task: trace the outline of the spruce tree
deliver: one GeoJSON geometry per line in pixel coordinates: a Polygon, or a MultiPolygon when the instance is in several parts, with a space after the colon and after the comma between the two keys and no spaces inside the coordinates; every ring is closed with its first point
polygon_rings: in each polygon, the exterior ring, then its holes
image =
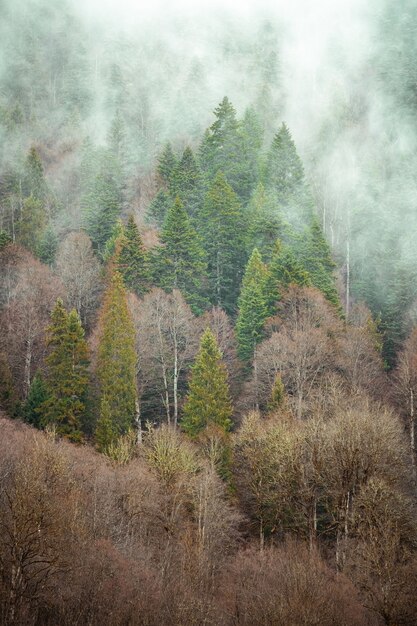
{"type": "Polygon", "coordinates": [[[300,286],[311,286],[311,280],[309,274],[303,267],[289,247],[283,246],[279,240],[275,241],[274,251],[268,269],[268,275],[266,289],[268,296],[269,310],[269,314],[273,315],[275,311],[275,305],[279,300],[283,291],[284,291],[292,284],[300,286]]]}
{"type": "Polygon", "coordinates": [[[43,205],[44,205],[47,199],[48,190],[44,175],[43,165],[38,152],[35,147],[32,147],[27,156],[24,166],[22,189],[23,195],[27,198],[32,197],[43,205]]]}
{"type": "Polygon", "coordinates": [[[186,147],[181,159],[173,173],[172,180],[172,185],[173,193],[180,198],[188,215],[195,216],[201,207],[203,200],[203,183],[202,174],[194,156],[193,152],[190,147],[186,147]]]}
{"type": "Polygon", "coordinates": [[[169,209],[172,204],[172,198],[170,193],[163,189],[159,191],[150,204],[147,211],[146,216],[147,221],[154,224],[160,228],[163,224],[169,209]]]}
{"type": "Polygon", "coordinates": [[[240,359],[246,362],[251,360],[253,356],[255,347],[263,337],[263,328],[269,312],[268,302],[266,288],[268,273],[266,265],[262,261],[259,251],[255,248],[248,262],[245,273],[243,278],[241,291],[238,302],[239,313],[236,324],[236,333],[238,341],[238,352],[240,359]]]}
{"type": "Polygon", "coordinates": [[[188,394],[184,405],[183,416],[181,424],[184,431],[193,437],[197,436],[201,431],[212,424],[216,425],[226,432],[231,429],[232,406],[227,378],[227,371],[221,360],[221,354],[214,335],[210,329],[206,329],[201,339],[199,352],[192,368],[188,394]]]}
{"type": "Polygon", "coordinates": [[[286,204],[293,194],[301,189],[304,183],[304,169],[300,158],[297,153],[294,141],[287,126],[283,123],[280,129],[274,138],[267,158],[265,176],[267,186],[274,189],[280,202],[286,204]]]}
{"type": "Polygon", "coordinates": [[[247,219],[243,212],[238,198],[226,180],[223,172],[218,172],[206,196],[205,201],[198,220],[199,231],[202,235],[204,248],[207,254],[209,287],[208,294],[212,303],[222,308],[228,313],[233,314],[236,310],[236,306],[240,284],[247,258],[246,246],[247,238],[247,219]]]}
{"type": "Polygon", "coordinates": [[[325,295],[326,299],[340,309],[340,300],[336,289],[334,277],[335,264],[332,259],[330,247],[323,234],[322,230],[316,217],[314,216],[311,221],[305,237],[302,241],[299,250],[299,257],[304,267],[308,272],[313,286],[320,290],[325,295]]]}
{"type": "Polygon", "coordinates": [[[164,149],[158,159],[157,171],[161,179],[167,190],[171,190],[174,175],[177,165],[177,159],[173,151],[171,144],[169,142],[165,145],[164,149]]]}
{"type": "Polygon", "coordinates": [[[116,264],[123,278],[126,288],[140,296],[144,294],[148,289],[150,280],[147,254],[138,228],[135,222],[133,215],[130,215],[127,223],[118,239],[118,244],[116,264]]]}
{"type": "Polygon", "coordinates": [[[23,408],[23,417],[26,422],[37,428],[41,428],[41,408],[48,398],[48,390],[45,382],[40,372],[37,372],[32,381],[26,401],[23,408]]]}
{"type": "Polygon", "coordinates": [[[202,295],[206,269],[205,254],[201,244],[199,236],[191,224],[188,216],[179,198],[177,198],[168,213],[161,235],[162,246],[158,248],[154,254],[153,265],[154,282],[166,290],[179,289],[195,313],[201,313],[207,302],[202,295]]]}
{"type": "Polygon", "coordinates": [[[104,394],[100,401],[100,409],[95,432],[95,437],[98,450],[105,453],[110,445],[116,441],[118,437],[118,430],[114,421],[112,418],[110,402],[104,394]]]}
{"type": "Polygon", "coordinates": [[[288,229],[288,225],[284,222],[275,196],[270,190],[266,190],[263,184],[259,183],[254,192],[248,207],[249,236],[249,240],[251,248],[257,247],[264,259],[269,260],[273,254],[275,243],[278,238],[283,237],[288,229]]]}
{"type": "Polygon", "coordinates": [[[124,434],[134,425],[137,398],[136,369],[135,332],[128,307],[126,291],[120,273],[113,270],[108,287],[105,293],[100,315],[100,334],[96,374],[99,386],[100,402],[104,402],[103,397],[108,402],[109,408],[106,415],[111,415],[112,427],[117,436],[124,434]]]}
{"type": "Polygon", "coordinates": [[[84,337],[84,332],[78,315],[74,309],[68,314],[61,300],[58,300],[51,314],[51,324],[48,329],[48,342],[49,354],[46,359],[46,364],[48,369],[46,381],[48,397],[40,408],[43,425],[55,424],[58,433],[78,442],[81,438],[82,421],[85,417],[87,397],[89,382],[88,365],[89,365],[87,344],[84,337]]]}

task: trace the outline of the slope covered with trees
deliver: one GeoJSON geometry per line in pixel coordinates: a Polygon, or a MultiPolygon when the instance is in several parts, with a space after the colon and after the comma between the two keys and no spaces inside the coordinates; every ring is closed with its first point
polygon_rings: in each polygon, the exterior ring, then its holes
{"type": "MultiPolygon", "coordinates": [[[[416,194],[400,203],[394,193],[414,162],[396,162],[396,140],[365,133],[366,112],[356,104],[337,107],[305,141],[283,118],[293,94],[285,93],[282,62],[284,26],[273,20],[240,32],[227,16],[204,62],[144,29],[139,40],[124,33],[106,40],[103,23],[95,30],[70,2],[33,0],[3,3],[0,48],[9,54],[0,71],[0,488],[0,624],[206,624],[230,626],[321,624],[395,625],[415,623],[417,568],[417,498],[416,451],[417,343],[414,312],[417,258],[400,225],[386,224],[387,204],[413,229],[416,194]],[[350,125],[354,137],[362,128],[367,170],[361,173],[361,185],[345,194],[347,181],[327,163],[350,125]],[[213,59],[225,69],[214,89],[210,70],[213,59]],[[369,218],[376,232],[371,242],[367,233],[369,218]],[[378,164],[384,164],[385,178],[377,176],[378,164]],[[171,80],[177,67],[182,83],[171,80]]],[[[410,40],[398,60],[392,49],[411,33],[397,15],[416,21],[414,8],[400,2],[393,17],[387,0],[371,25],[375,34],[387,33],[387,20],[396,26],[367,83],[387,93],[398,65],[406,78],[390,101],[390,119],[401,115],[414,125],[413,70],[410,40]]]]}

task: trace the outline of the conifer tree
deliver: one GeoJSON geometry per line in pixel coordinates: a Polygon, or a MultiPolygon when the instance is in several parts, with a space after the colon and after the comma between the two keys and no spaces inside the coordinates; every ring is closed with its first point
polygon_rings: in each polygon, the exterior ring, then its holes
{"type": "Polygon", "coordinates": [[[214,336],[210,329],[206,329],[201,339],[199,352],[192,368],[188,394],[185,403],[183,411],[183,418],[181,423],[183,430],[193,437],[197,435],[204,429],[212,424],[216,425],[226,432],[231,429],[232,406],[227,378],[227,371],[221,360],[221,354],[214,336]]]}
{"type": "Polygon", "coordinates": [[[37,249],[37,253],[40,260],[45,264],[52,265],[54,261],[58,245],[58,238],[53,230],[49,225],[44,232],[38,243],[37,249]]]}
{"type": "Polygon", "coordinates": [[[0,251],[7,245],[12,242],[12,239],[8,233],[3,230],[0,230],[0,251]]]}
{"type": "Polygon", "coordinates": [[[302,163],[297,153],[295,145],[287,126],[283,123],[280,129],[274,138],[267,159],[265,177],[267,186],[274,189],[280,202],[285,204],[292,195],[299,190],[304,183],[304,171],[302,163]]]}
{"type": "Polygon", "coordinates": [[[171,143],[168,142],[165,146],[163,151],[159,157],[158,160],[157,170],[160,177],[167,190],[171,190],[173,179],[174,173],[176,169],[177,165],[177,159],[174,153],[172,148],[171,143]]]}
{"type": "Polygon", "coordinates": [[[186,147],[180,161],[174,171],[172,177],[172,189],[174,194],[180,198],[188,215],[192,216],[196,215],[202,204],[203,198],[203,183],[202,174],[194,156],[193,152],[190,147],[186,147]]]}
{"type": "Polygon", "coordinates": [[[178,196],[168,213],[161,235],[162,246],[157,249],[154,255],[153,272],[155,282],[164,289],[170,291],[178,288],[195,313],[201,313],[207,302],[202,293],[206,269],[205,254],[201,244],[199,236],[191,224],[188,216],[178,196]]]}
{"type": "Polygon", "coordinates": [[[323,234],[322,230],[316,217],[314,216],[311,221],[305,237],[301,243],[299,251],[299,257],[303,264],[304,268],[308,271],[312,285],[321,291],[330,302],[340,309],[340,300],[335,285],[334,274],[335,264],[332,259],[330,247],[323,234]]]}
{"type": "Polygon", "coordinates": [[[302,286],[311,286],[311,280],[309,274],[303,267],[289,247],[283,246],[279,240],[275,241],[274,251],[268,269],[268,275],[266,287],[266,291],[268,295],[269,311],[270,316],[274,314],[276,304],[279,300],[282,292],[291,284],[302,286]]]}
{"type": "Polygon", "coordinates": [[[118,436],[118,430],[115,423],[112,418],[110,402],[104,394],[100,401],[100,409],[95,432],[95,436],[97,447],[100,452],[106,452],[109,446],[117,440],[118,436]]]}
{"type": "Polygon", "coordinates": [[[286,234],[288,226],[283,220],[279,206],[275,196],[271,191],[266,189],[262,183],[259,183],[254,192],[248,207],[249,235],[250,246],[258,248],[264,259],[269,260],[273,253],[276,240],[286,234]]]}
{"type": "Polygon", "coordinates": [[[40,408],[43,425],[51,423],[56,425],[58,433],[77,441],[81,439],[81,433],[82,421],[85,416],[87,396],[89,383],[88,366],[88,348],[84,336],[84,332],[78,315],[74,309],[68,314],[63,305],[62,301],[58,300],[51,314],[51,324],[48,330],[48,346],[50,351],[46,361],[48,372],[46,381],[48,393],[47,399],[40,408]]]}
{"type": "Polygon", "coordinates": [[[165,190],[163,189],[159,191],[150,204],[147,211],[146,216],[147,221],[161,227],[163,224],[169,209],[172,204],[172,196],[165,190]]]}
{"type": "Polygon", "coordinates": [[[203,240],[203,245],[207,255],[208,266],[209,296],[212,303],[233,314],[236,309],[236,304],[241,280],[247,257],[246,249],[247,233],[247,220],[241,208],[238,198],[226,180],[223,172],[218,172],[208,192],[198,221],[203,240]]]}
{"type": "Polygon", "coordinates": [[[110,414],[112,428],[117,435],[125,434],[134,424],[137,397],[136,370],[135,332],[128,307],[126,293],[122,277],[118,271],[114,271],[105,294],[100,316],[100,334],[96,374],[98,379],[101,407],[103,408],[104,397],[109,406],[106,410],[106,420],[110,414]]]}
{"type": "Polygon", "coordinates": [[[41,428],[41,408],[48,398],[48,390],[45,382],[40,372],[37,372],[33,378],[25,404],[23,410],[23,417],[26,422],[37,428],[41,428]]]}
{"type": "Polygon", "coordinates": [[[32,195],[23,201],[20,219],[17,225],[17,238],[20,244],[26,247],[34,253],[38,251],[39,245],[45,230],[47,222],[47,218],[45,209],[43,203],[32,195]]]}
{"type": "Polygon", "coordinates": [[[150,280],[147,254],[138,228],[135,222],[133,215],[130,215],[127,223],[118,239],[118,247],[116,264],[123,278],[126,288],[140,296],[147,291],[150,280]]]}
{"type": "Polygon", "coordinates": [[[44,175],[43,165],[38,152],[35,147],[32,147],[29,152],[24,165],[23,181],[22,188],[23,193],[26,198],[31,197],[38,201],[44,206],[48,193],[47,186],[44,175]]]}
{"type": "Polygon", "coordinates": [[[252,253],[247,265],[238,302],[239,313],[236,324],[236,333],[238,341],[238,353],[240,358],[244,361],[248,362],[252,358],[256,344],[263,338],[263,328],[269,312],[268,302],[266,288],[268,273],[266,265],[262,261],[259,251],[255,248],[252,253]]]}

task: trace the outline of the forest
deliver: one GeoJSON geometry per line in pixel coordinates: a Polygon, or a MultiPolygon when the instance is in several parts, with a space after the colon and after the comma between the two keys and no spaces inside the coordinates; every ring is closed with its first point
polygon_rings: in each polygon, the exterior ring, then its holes
{"type": "Polygon", "coordinates": [[[34,626],[404,626],[417,624],[417,405],[417,5],[411,0],[345,0],[272,4],[203,2],[201,7],[183,2],[145,4],[67,0],[0,0],[0,597],[0,624],[34,626]]]}

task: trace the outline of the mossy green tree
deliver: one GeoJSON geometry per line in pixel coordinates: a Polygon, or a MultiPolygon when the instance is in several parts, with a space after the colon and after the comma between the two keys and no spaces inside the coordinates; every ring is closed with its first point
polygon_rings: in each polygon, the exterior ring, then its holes
{"type": "MultiPolygon", "coordinates": [[[[111,432],[118,436],[124,434],[134,426],[137,402],[135,332],[127,302],[127,296],[122,277],[118,271],[113,271],[104,298],[100,314],[99,323],[100,327],[96,374],[99,388],[101,413],[97,426],[96,437],[101,437],[100,433],[103,429],[100,419],[111,420],[111,430],[106,425],[106,432],[111,432]]],[[[100,441],[100,446],[105,444],[100,441]]]]}
{"type": "Polygon", "coordinates": [[[153,258],[153,275],[155,283],[165,290],[170,291],[178,288],[195,313],[200,313],[209,302],[202,296],[206,275],[206,256],[199,236],[192,225],[188,216],[178,196],[169,211],[160,237],[162,245],[155,250],[153,258]]]}
{"type": "Polygon", "coordinates": [[[242,283],[242,287],[238,302],[239,313],[237,318],[236,327],[236,333],[238,341],[238,353],[241,360],[245,362],[249,362],[253,356],[256,345],[262,339],[264,325],[269,313],[268,300],[266,289],[267,284],[268,272],[266,265],[263,262],[259,252],[255,247],[248,262],[242,283]]]}
{"type": "Polygon", "coordinates": [[[126,288],[140,296],[144,294],[149,287],[150,279],[148,256],[146,251],[138,228],[134,219],[133,215],[130,215],[126,225],[119,236],[117,245],[116,258],[117,267],[123,278],[126,288]]]}
{"type": "Polygon", "coordinates": [[[207,255],[208,269],[208,294],[212,304],[220,307],[230,314],[235,314],[240,285],[247,259],[247,220],[237,196],[227,181],[223,173],[219,172],[216,176],[206,196],[205,201],[198,220],[199,231],[202,235],[203,245],[207,255]]]}
{"type": "Polygon", "coordinates": [[[214,335],[210,329],[206,329],[201,338],[199,351],[191,371],[191,376],[188,393],[184,406],[181,425],[184,431],[192,437],[196,436],[207,427],[211,425],[216,425],[226,432],[230,430],[232,423],[232,404],[230,396],[226,366],[222,363],[221,354],[214,335]]]}
{"type": "Polygon", "coordinates": [[[48,329],[48,337],[47,342],[49,353],[46,359],[47,371],[46,382],[48,397],[39,409],[43,425],[54,424],[58,433],[75,441],[81,440],[82,436],[81,429],[86,412],[89,383],[88,365],[89,365],[88,349],[80,319],[75,310],[68,313],[63,305],[62,300],[58,299],[51,315],[51,323],[48,329]]]}

